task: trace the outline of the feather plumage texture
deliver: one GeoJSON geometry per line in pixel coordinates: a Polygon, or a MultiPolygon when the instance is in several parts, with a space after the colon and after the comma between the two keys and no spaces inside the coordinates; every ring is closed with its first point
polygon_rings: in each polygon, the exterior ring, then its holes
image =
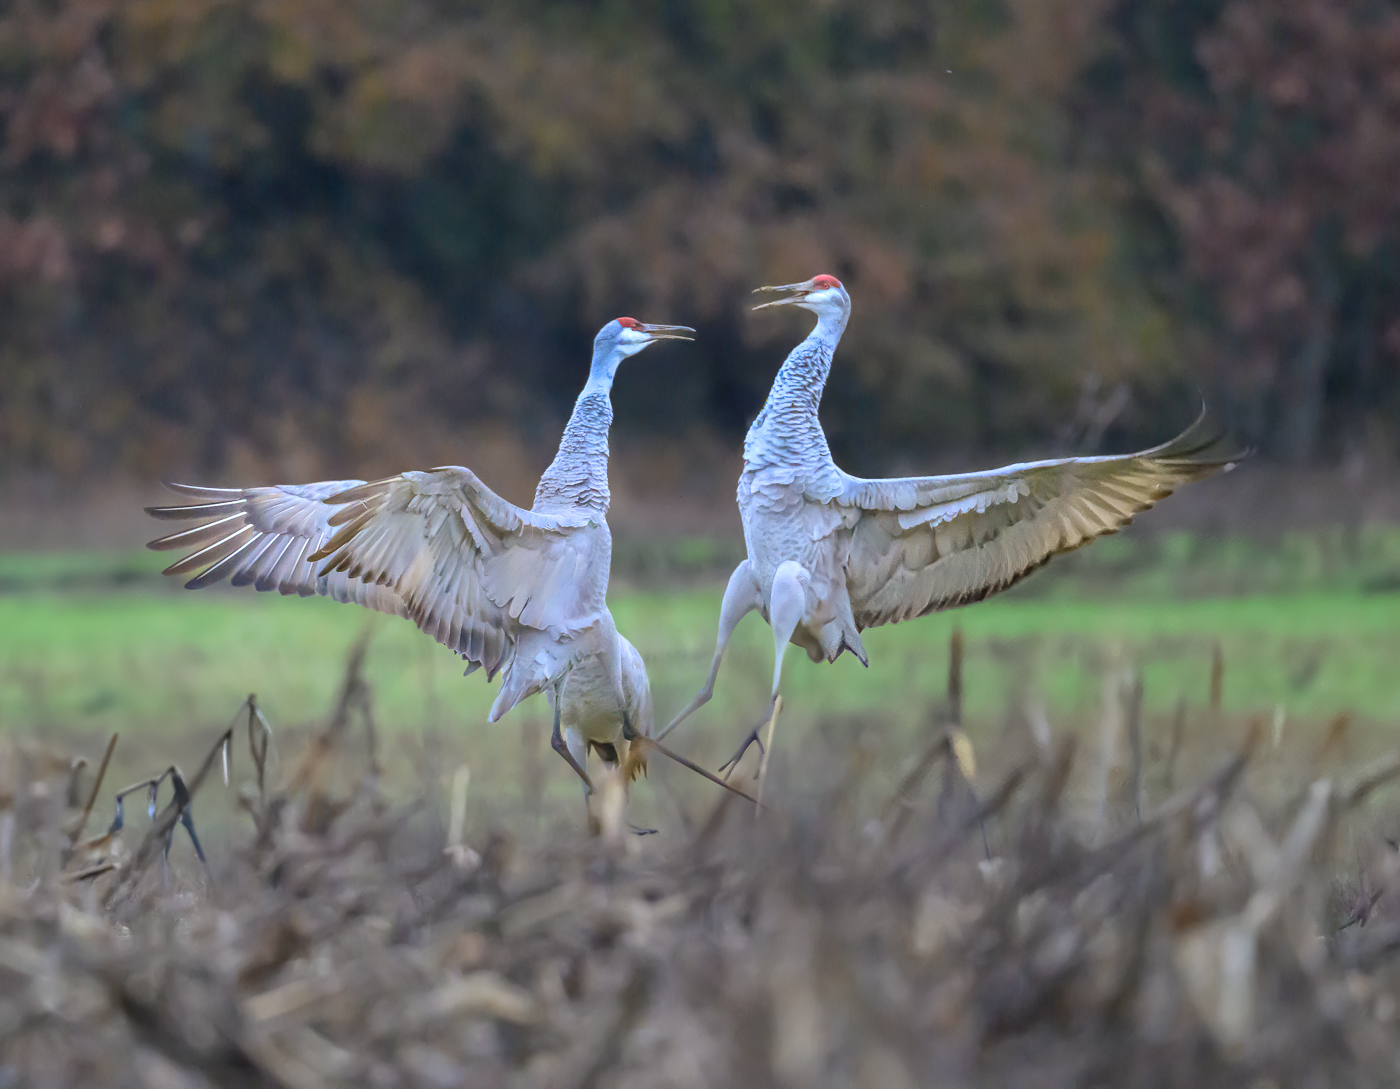
{"type": "Polygon", "coordinates": [[[646,770],[647,759],[645,747],[633,747],[623,735],[619,710],[612,695],[612,678],[605,674],[617,661],[620,666],[622,708],[636,732],[649,738],[654,735],[654,714],[652,696],[643,659],[632,643],[618,634],[616,658],[596,654],[582,659],[565,679],[561,709],[562,727],[566,733],[598,748],[607,748],[629,782],[646,770]]]}
{"type": "Polygon", "coordinates": [[[578,398],[562,437],[556,457],[542,475],[535,493],[533,509],[539,511],[580,508],[606,512],[610,503],[608,476],[609,447],[608,438],[613,412],[606,388],[590,384],[578,398]]]}
{"type": "Polygon", "coordinates": [[[1231,460],[1207,455],[1215,440],[1202,441],[1199,423],[1163,446],[1129,455],[1059,459],[955,476],[870,480],[846,477],[846,488],[834,505],[858,510],[861,516],[852,529],[847,582],[855,620],[861,629],[980,600],[1009,587],[1054,558],[1103,535],[1115,533],[1182,484],[1201,479],[1231,464],[1231,460]]]}
{"type": "Polygon", "coordinates": [[[164,570],[168,575],[196,574],[185,583],[188,589],[199,589],[227,577],[234,586],[252,585],[258,590],[305,596],[319,594],[396,615],[404,615],[401,599],[388,589],[359,583],[345,576],[322,576],[308,557],[331,537],[329,518],[335,512],[323,500],[363,481],[346,480],[244,489],[215,489],[168,483],[170,490],[200,502],[177,506],[148,508],[148,514],[161,519],[196,520],[197,526],[152,541],[149,547],[159,550],[195,550],[164,570]]]}

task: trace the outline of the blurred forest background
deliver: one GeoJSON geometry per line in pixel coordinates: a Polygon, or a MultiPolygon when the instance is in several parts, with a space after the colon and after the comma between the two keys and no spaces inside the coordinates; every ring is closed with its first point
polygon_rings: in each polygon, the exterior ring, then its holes
{"type": "Polygon", "coordinates": [[[522,467],[512,498],[525,499],[580,385],[593,332],[617,313],[698,327],[698,344],[655,351],[620,377],[614,445],[662,489],[708,488],[714,456],[732,456],[785,351],[806,331],[792,317],[746,316],[751,288],[832,272],[848,283],[855,309],[822,410],[836,455],[861,473],[960,467],[991,455],[1117,449],[1163,439],[1192,418],[1202,393],[1238,436],[1283,466],[1394,465],[1400,452],[1400,4],[1383,0],[571,0],[8,0],[0,19],[0,477],[155,479],[181,473],[251,481],[381,472],[446,461],[522,467]]]}

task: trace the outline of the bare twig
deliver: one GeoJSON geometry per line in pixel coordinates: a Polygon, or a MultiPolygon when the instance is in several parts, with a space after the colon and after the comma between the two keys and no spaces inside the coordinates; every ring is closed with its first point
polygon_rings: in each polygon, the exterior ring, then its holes
{"type": "Polygon", "coordinates": [[[75,846],[84,831],[102,784],[118,739],[118,734],[114,733],[110,738],[96,774],[85,805],[78,822],[73,828],[70,835],[68,855],[70,857],[75,846]]]}
{"type": "Polygon", "coordinates": [[[255,770],[260,811],[266,811],[266,771],[273,735],[270,725],[258,706],[255,693],[250,693],[246,702],[248,712],[247,729],[250,756],[255,770]]]}
{"type": "Polygon", "coordinates": [[[1142,776],[1143,754],[1141,721],[1143,704],[1144,688],[1141,674],[1137,673],[1127,694],[1126,729],[1130,752],[1129,790],[1136,819],[1140,822],[1142,818],[1142,776]]]}
{"type": "Polygon", "coordinates": [[[1210,675],[1208,705],[1212,713],[1219,713],[1222,706],[1224,675],[1225,671],[1222,644],[1217,640],[1212,645],[1211,670],[1210,675]]]}
{"type": "Polygon", "coordinates": [[[1174,712],[1164,773],[1164,786],[1166,793],[1170,794],[1175,788],[1175,777],[1178,758],[1181,750],[1184,733],[1186,709],[1185,698],[1179,698],[1174,712]]]}
{"type": "Polygon", "coordinates": [[[934,766],[941,760],[950,757],[952,752],[949,734],[944,730],[925,750],[913,766],[900,781],[883,808],[880,817],[881,823],[888,828],[897,811],[908,811],[914,792],[934,766]]]}
{"type": "Polygon", "coordinates": [[[949,649],[948,692],[947,691],[949,720],[954,727],[961,727],[963,719],[963,664],[965,644],[961,626],[955,626],[950,638],[949,649]]]}
{"type": "Polygon", "coordinates": [[[758,774],[758,785],[754,802],[757,810],[762,808],[762,800],[776,723],[782,708],[782,698],[780,694],[775,700],[766,729],[766,735],[762,749],[758,774]]]}
{"type": "Polygon", "coordinates": [[[232,736],[233,727],[229,726],[219,737],[202,762],[194,776],[187,781],[173,765],[155,779],[135,784],[119,793],[116,827],[120,826],[121,817],[120,800],[124,795],[145,787],[150,791],[150,806],[154,806],[156,789],[165,778],[170,777],[175,788],[174,796],[154,821],[134,853],[131,863],[124,872],[121,880],[113,889],[108,900],[109,905],[114,907],[130,898],[137,882],[163,845],[162,857],[168,853],[170,838],[177,823],[184,824],[203,862],[203,855],[189,815],[189,805],[216,760],[232,736]]]}

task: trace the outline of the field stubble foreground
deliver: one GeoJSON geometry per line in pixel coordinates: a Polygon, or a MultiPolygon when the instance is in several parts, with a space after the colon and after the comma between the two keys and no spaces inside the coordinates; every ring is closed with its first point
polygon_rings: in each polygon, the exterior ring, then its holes
{"type": "Polygon", "coordinates": [[[814,739],[775,753],[788,771],[770,784],[763,812],[716,790],[691,821],[644,838],[626,834],[620,786],[600,789],[601,836],[586,838],[579,820],[551,826],[497,818],[464,835],[466,775],[429,777],[406,804],[381,788],[374,748],[351,738],[368,698],[354,661],[330,722],[271,775],[264,722],[251,702],[193,775],[166,774],[154,797],[143,783],[126,795],[124,828],[96,832],[113,808],[105,765],[9,738],[0,763],[0,1086],[884,1086],[1374,1086],[1394,1084],[1400,1067],[1400,916],[1386,911],[1400,856],[1385,835],[1400,755],[1324,779],[1316,752],[1303,778],[1279,774],[1264,721],[1190,731],[1204,771],[1188,786],[1174,786],[1179,732],[1166,766],[1147,769],[1131,722],[1124,746],[1044,734],[1003,738],[973,790],[963,777],[956,697],[894,777],[876,776],[856,745],[839,752],[814,739]],[[241,817],[199,866],[163,851],[219,779],[231,740],[241,817]]]}

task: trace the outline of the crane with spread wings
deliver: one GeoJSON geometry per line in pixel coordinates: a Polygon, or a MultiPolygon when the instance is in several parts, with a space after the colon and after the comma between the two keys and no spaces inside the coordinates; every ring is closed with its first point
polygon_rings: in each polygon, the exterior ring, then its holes
{"type": "MultiPolygon", "coordinates": [[[[772,700],[778,696],[784,650],[789,641],[805,649],[813,661],[833,661],[845,650],[869,664],[860,633],[867,628],[978,601],[1016,583],[1055,557],[1121,528],[1181,485],[1229,467],[1232,459],[1209,456],[1214,440],[1203,440],[1196,425],[1164,445],[1130,455],[1068,458],[1011,465],[988,471],[945,476],[864,479],[847,474],[834,463],[817,414],[834,352],[850,315],[850,297],[835,276],[821,275],[803,283],[757,289],[788,294],[755,309],[790,303],[816,314],[817,324],[780,367],[766,402],[747,434],[737,496],[748,554],[734,571],[723,596],[715,650],[707,680],[693,701],[657,736],[663,738],[711,697],[724,651],[740,619],[757,609],[772,628],[775,646],[772,700]]],[[[730,771],[758,736],[755,728],[726,766],[730,771]]]]}
{"type": "Polygon", "coordinates": [[[186,588],[199,589],[228,578],[232,585],[303,596],[318,595],[407,618],[468,662],[467,674],[483,668],[489,680],[502,673],[502,685],[488,716],[492,723],[529,696],[544,690],[554,706],[553,746],[592,791],[585,767],[588,748],[634,774],[652,747],[651,695],[641,655],[617,630],[606,604],[611,555],[608,472],[611,389],[620,362],[662,339],[693,339],[689,327],[645,324],[624,316],[605,325],[595,340],[590,374],[564,431],[556,457],[539,482],[532,508],[522,509],[494,493],[468,468],[453,466],[404,473],[372,482],[353,480],[235,489],[168,485],[193,502],[147,509],[155,518],[196,521],[196,526],[150,542],[158,550],[193,549],[164,573],[191,576],[186,588]]]}

